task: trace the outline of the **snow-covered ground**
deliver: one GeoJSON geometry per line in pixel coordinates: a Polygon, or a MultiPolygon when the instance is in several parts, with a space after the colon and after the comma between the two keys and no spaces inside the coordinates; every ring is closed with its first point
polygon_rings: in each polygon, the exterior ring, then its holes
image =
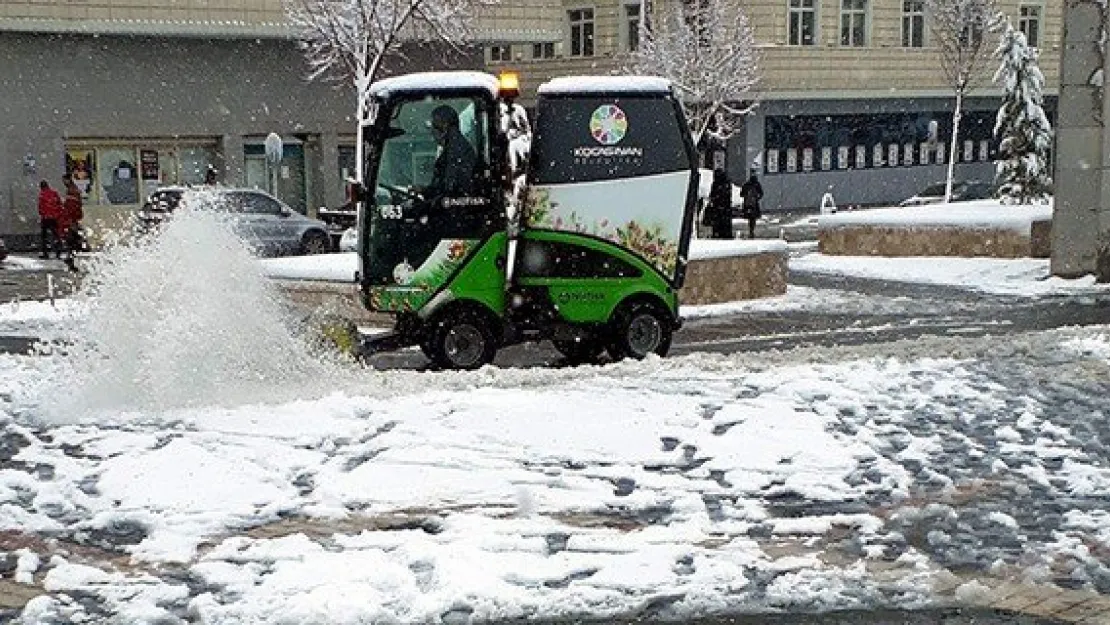
{"type": "MultiPolygon", "coordinates": [[[[77,328],[83,338],[51,356],[0,356],[0,549],[11,554],[0,576],[0,597],[41,591],[20,610],[27,624],[66,622],[331,623],[458,623],[501,618],[702,614],[932,603],[934,582],[960,574],[1054,581],[1110,593],[1110,519],[1103,500],[1110,487],[1110,428],[1103,417],[1110,352],[1110,329],[1097,327],[980,338],[929,338],[870,346],[729,355],[706,354],[565,369],[486,369],[471,373],[376,372],[313,351],[283,318],[263,267],[231,238],[198,215],[172,222],[163,242],[108,255],[91,268],[90,290],[57,307],[24,303],[0,308],[0,321],[77,328]]],[[[724,306],[767,310],[900,306],[899,300],[794,286],[781,298],[724,306]]],[[[946,270],[934,259],[913,259],[945,283],[982,274],[977,289],[1040,282],[1034,267],[1004,260],[996,273],[968,259],[946,270]]],[[[872,258],[858,260],[887,279],[924,280],[911,267],[872,258]]],[[[813,253],[790,261],[809,271],[863,272],[813,253]]]]}

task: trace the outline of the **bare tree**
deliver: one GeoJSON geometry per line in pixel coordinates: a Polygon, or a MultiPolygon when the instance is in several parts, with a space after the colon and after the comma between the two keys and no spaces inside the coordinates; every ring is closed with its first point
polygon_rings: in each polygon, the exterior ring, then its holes
{"type": "Polygon", "coordinates": [[[646,20],[641,23],[639,49],[633,53],[629,73],[656,75],[669,79],[679,90],[695,142],[701,148],[705,147],[704,139],[707,133],[724,142],[735,131],[738,119],[749,113],[754,106],[754,92],[760,81],[758,53],[752,29],[738,2],[731,0],[675,0],[666,3],[648,28],[646,20]]]}
{"type": "Polygon", "coordinates": [[[934,43],[939,49],[941,69],[955,93],[955,100],[945,193],[945,202],[950,202],[957,151],[959,127],[964,99],[983,77],[983,70],[990,56],[991,50],[986,43],[986,34],[996,28],[1001,22],[1001,14],[996,8],[994,0],[926,0],[926,11],[929,18],[930,30],[934,43]]]}
{"type": "MultiPolygon", "coordinates": [[[[439,42],[458,49],[474,38],[474,19],[481,7],[493,4],[494,0],[283,0],[286,15],[296,32],[311,68],[310,80],[326,76],[353,81],[356,88],[358,124],[366,120],[369,109],[369,87],[380,75],[383,61],[389,57],[403,55],[403,44],[439,42]]],[[[362,146],[361,140],[356,146],[360,163],[362,146]]]]}

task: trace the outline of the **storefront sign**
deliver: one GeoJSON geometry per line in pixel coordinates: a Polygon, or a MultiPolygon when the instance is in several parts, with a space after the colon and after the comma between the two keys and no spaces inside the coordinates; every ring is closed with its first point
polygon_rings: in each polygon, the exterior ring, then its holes
{"type": "Polygon", "coordinates": [[[140,150],[141,177],[143,181],[155,180],[159,180],[160,176],[158,153],[156,150],[140,150]]]}

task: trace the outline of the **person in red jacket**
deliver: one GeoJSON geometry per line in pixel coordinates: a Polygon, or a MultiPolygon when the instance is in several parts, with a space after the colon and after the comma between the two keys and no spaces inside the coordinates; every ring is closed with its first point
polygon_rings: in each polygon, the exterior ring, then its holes
{"type": "Polygon", "coordinates": [[[60,220],[64,210],[61,198],[57,192],[51,188],[47,181],[43,180],[40,183],[40,190],[38,200],[38,211],[40,218],[41,246],[41,255],[43,259],[49,259],[49,249],[53,248],[59,259],[62,253],[62,247],[58,232],[60,220]]]}
{"type": "Polygon", "coordinates": [[[80,250],[82,245],[79,227],[83,215],[81,194],[75,183],[68,176],[63,178],[66,193],[63,202],[63,210],[58,222],[58,234],[67,249],[67,264],[74,269],[74,254],[80,250]]]}

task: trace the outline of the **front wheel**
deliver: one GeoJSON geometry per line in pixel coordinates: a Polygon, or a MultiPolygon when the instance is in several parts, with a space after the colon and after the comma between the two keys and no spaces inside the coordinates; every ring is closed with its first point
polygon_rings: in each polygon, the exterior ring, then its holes
{"type": "Polygon", "coordinates": [[[302,254],[307,255],[323,254],[331,251],[331,239],[326,233],[317,231],[309,231],[303,235],[301,243],[301,250],[302,254]]]}
{"type": "Polygon", "coordinates": [[[621,307],[614,316],[610,326],[612,339],[608,347],[609,354],[615,361],[626,358],[641,359],[652,353],[662,356],[666,355],[670,348],[673,334],[671,319],[659,306],[648,302],[637,302],[621,307]]]}
{"type": "Polygon", "coordinates": [[[497,350],[497,345],[492,325],[483,315],[473,311],[465,310],[449,314],[433,325],[429,342],[421,345],[422,349],[440,367],[451,369],[474,370],[492,362],[497,350]]]}

